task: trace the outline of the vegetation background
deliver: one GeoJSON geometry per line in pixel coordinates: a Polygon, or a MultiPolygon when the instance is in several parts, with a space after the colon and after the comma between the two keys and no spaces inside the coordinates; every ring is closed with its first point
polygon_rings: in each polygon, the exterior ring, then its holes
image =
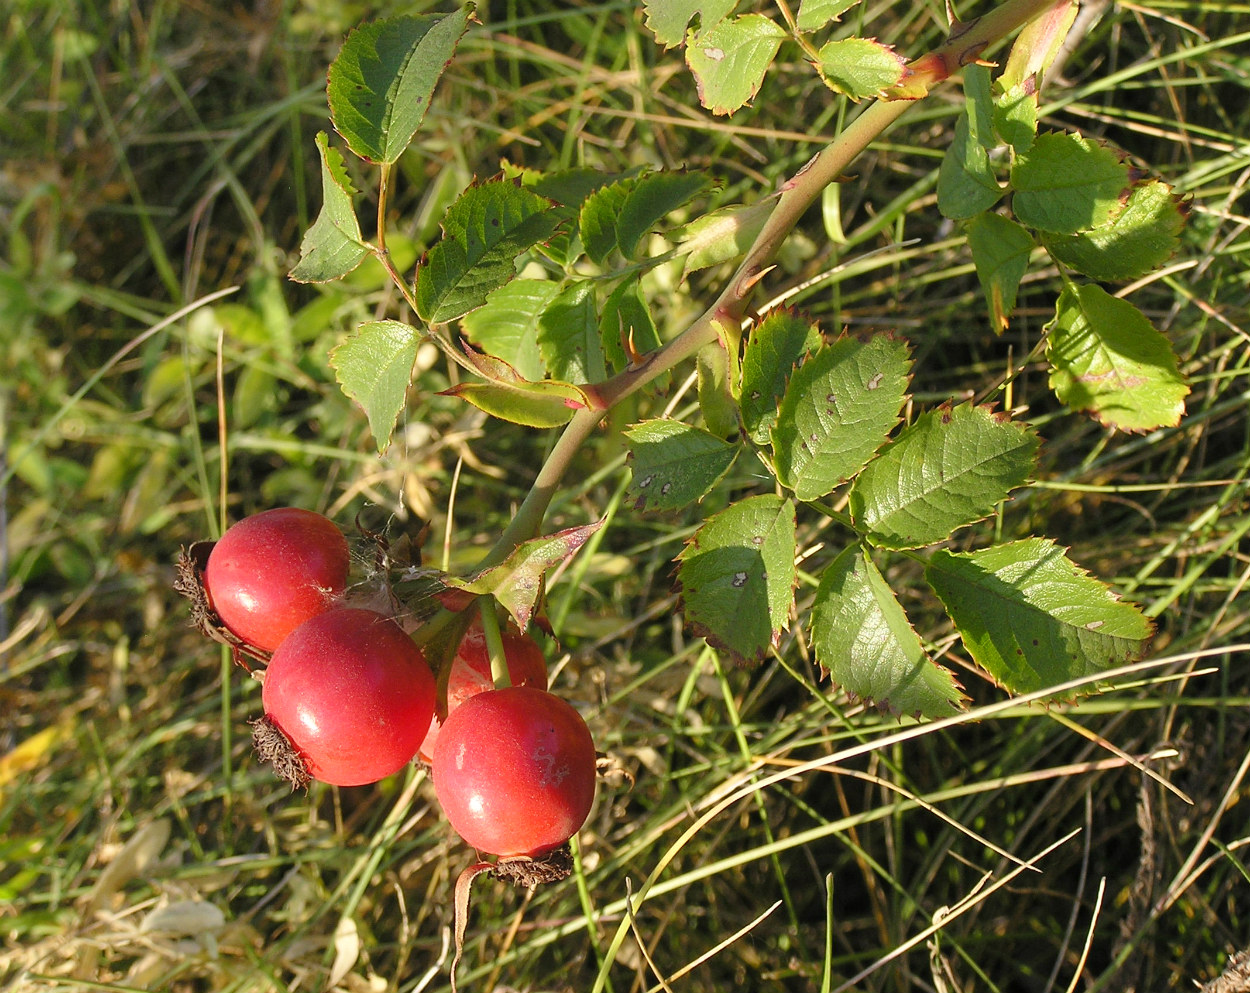
{"type": "MultiPolygon", "coordinates": [[[[551,585],[553,684],[581,708],[621,774],[603,786],[568,882],[529,894],[479,879],[460,978],[467,990],[1166,990],[1211,981],[1250,939],[1244,786],[1248,757],[1250,374],[1250,4],[1196,0],[1110,4],[1093,0],[1046,85],[1043,126],[1103,138],[1190,198],[1183,251],[1132,295],[1175,344],[1194,391],[1181,426],[1144,436],[1115,435],[1055,404],[1040,369],[1024,365],[1057,292],[1053,272],[1033,276],[1008,334],[992,335],[963,237],[934,207],[935,176],[961,102],[958,83],[940,89],[862,157],[793,239],[769,285],[833,329],[895,327],[914,343],[918,401],[971,396],[1017,372],[1010,398],[1046,439],[1037,483],[1015,499],[1002,532],[1051,534],[1086,568],[1142,605],[1159,626],[1150,665],[1107,694],[1048,709],[1013,707],[935,731],[898,725],[820,683],[798,630],[762,668],[729,671],[675,619],[671,561],[708,507],[675,518],[640,518],[623,505],[624,449],[611,429],[594,439],[548,520],[552,528],[610,515],[610,525],[551,585]],[[857,758],[750,789],[763,778],[860,742],[857,758]]],[[[0,343],[0,509],[0,983],[8,990],[435,990],[447,988],[453,879],[473,859],[434,812],[429,784],[417,773],[372,787],[293,794],[250,757],[246,720],[258,712],[260,688],[194,632],[170,585],[178,546],[218,533],[222,521],[282,503],[427,533],[434,564],[468,565],[501,530],[550,443],[548,434],[500,425],[437,393],[455,372],[426,352],[395,443],[383,458],[325,364],[328,351],[357,323],[398,306],[378,267],[320,289],[284,279],[320,200],[314,133],[327,127],[324,74],[346,31],[365,18],[434,5],[359,1],[12,0],[0,18],[0,343]]],[[[435,235],[443,207],[472,178],[496,173],[501,159],[539,168],[707,167],[723,178],[713,204],[755,201],[796,171],[849,112],[789,47],[751,107],[725,120],[702,111],[680,53],[656,46],[637,3],[492,0],[441,83],[423,135],[400,162],[391,245],[403,269],[435,235]]],[[[881,0],[850,14],[855,29],[918,56],[945,35],[943,4],[881,0]]],[[[962,676],[975,705],[1003,703],[1002,694],[973,675],[937,611],[925,615],[918,574],[901,565],[889,576],[926,639],[962,676]]],[[[671,332],[697,313],[726,273],[714,269],[683,282],[663,268],[652,277],[658,319],[671,332]]],[[[693,401],[681,379],[613,424],[693,401]]]]}

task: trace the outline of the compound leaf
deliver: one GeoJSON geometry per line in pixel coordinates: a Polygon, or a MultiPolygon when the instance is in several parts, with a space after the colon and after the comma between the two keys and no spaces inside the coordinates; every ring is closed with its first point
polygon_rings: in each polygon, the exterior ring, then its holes
{"type": "Polygon", "coordinates": [[[822,79],[829,88],[856,101],[879,95],[902,82],[906,71],[906,62],[892,47],[867,38],[846,38],[827,42],[817,53],[819,58],[818,69],[822,79]]]}
{"type": "Polygon", "coordinates": [[[991,212],[982,212],[972,219],[968,226],[967,235],[979,282],[985,296],[991,324],[997,334],[1007,329],[1010,314],[1014,310],[1019,286],[1027,270],[1030,256],[1036,246],[1032,235],[1024,228],[1010,219],[991,212]]]}
{"type": "Polygon", "coordinates": [[[445,15],[414,15],[389,18],[365,24],[350,33],[329,70],[327,93],[333,125],[356,155],[374,163],[390,163],[397,160],[423,122],[435,85],[454,53],[472,15],[474,7],[470,3],[457,12],[445,15]]]}
{"type": "Polygon", "coordinates": [[[1030,147],[1016,158],[1010,173],[1010,184],[1013,190],[1012,208],[1018,221],[1030,227],[1055,234],[1071,234],[1103,224],[1119,209],[1122,197],[1129,185],[1128,167],[1114,152],[1104,146],[1071,133],[1052,132],[1037,136],[1030,147]]]}
{"type": "Polygon", "coordinates": [[[301,258],[289,274],[291,279],[301,282],[325,282],[341,278],[355,269],[370,252],[362,237],[352,198],[356,192],[346,171],[342,155],[328,144],[328,135],[320,131],[316,137],[316,144],[321,154],[323,203],[320,213],[303,238],[301,245],[301,258]]]}
{"type": "Polygon", "coordinates": [[[392,320],[384,320],[362,324],[355,333],[332,351],[329,360],[344,393],[364,409],[379,452],[384,451],[388,445],[404,403],[417,351],[425,335],[415,327],[392,320]]]}
{"type": "Polygon", "coordinates": [[[1047,327],[1046,355],[1051,364],[1050,385],[1060,400],[1073,409],[1092,413],[1102,424],[1128,431],[1146,431],[1179,423],[1189,389],[1178,369],[1176,356],[1167,338],[1154,328],[1146,316],[1131,303],[1113,296],[1095,284],[1065,287],[1057,302],[1055,317],[1047,327]]]}
{"type": "Polygon", "coordinates": [[[756,94],[767,70],[786,35],[785,31],[766,16],[759,14],[746,14],[720,23],[696,35],[692,32],[688,34],[686,61],[695,78],[701,104],[715,115],[731,114],[749,102],[756,94]]]}
{"type": "Polygon", "coordinates": [[[796,575],[795,559],[796,541],[794,504],[770,494],[743,498],[706,521],[679,555],[678,582],[687,623],[694,632],[739,662],[760,662],[778,643],[793,604],[796,575]]]}
{"type": "Polygon", "coordinates": [[[875,544],[891,548],[912,548],[947,540],[955,530],[988,516],[1012,489],[1023,484],[1033,469],[1039,440],[1030,429],[984,407],[963,404],[923,413],[856,476],[850,491],[850,507],[853,519],[875,544]]]}
{"type": "Polygon", "coordinates": [[[1153,624],[1134,606],[1119,599],[1109,588],[1089,576],[1068,559],[1064,550],[1048,539],[1032,538],[967,553],[936,550],[926,569],[926,579],[946,608],[971,656],[997,683],[1014,693],[1031,692],[1090,675],[1140,659],[1153,633],[1153,624]]]}
{"type": "Polygon", "coordinates": [[[446,212],[442,225],[444,237],[427,252],[418,265],[415,288],[418,315],[429,324],[442,323],[458,318],[486,302],[489,293],[515,277],[515,262],[521,253],[550,236],[566,215],[543,197],[506,180],[498,179],[469,187],[446,212]]]}
{"type": "Polygon", "coordinates": [[[898,422],[908,383],[910,364],[906,342],[879,334],[865,342],[847,336],[817,350],[790,377],[771,436],[779,479],[801,500],[817,499],[862,469],[898,422]]]}
{"type": "Polygon", "coordinates": [[[702,499],[725,474],[736,458],[739,448],[706,431],[673,419],[655,419],[642,422],[625,430],[633,476],[627,494],[637,511],[683,509],[702,499]]]}
{"type": "Polygon", "coordinates": [[[854,696],[897,714],[933,719],[950,716],[962,710],[963,692],[951,672],[930,660],[904,611],[875,564],[855,546],[846,549],[823,571],[811,610],[812,646],[818,663],[829,672],[832,681],[854,696]]]}
{"type": "Polygon", "coordinates": [[[823,339],[817,326],[792,311],[773,311],[751,330],[743,353],[740,410],[743,425],[752,441],[760,445],[766,444],[777,415],[777,407],[792,373],[802,358],[819,347],[823,339]]]}
{"type": "Polygon", "coordinates": [[[1133,187],[1122,209],[1103,225],[1073,236],[1052,236],[1044,239],[1045,245],[1060,262],[1096,280],[1117,281],[1137,278],[1161,265],[1176,251],[1185,219],[1180,202],[1167,184],[1157,180],[1147,180],[1133,187]]]}

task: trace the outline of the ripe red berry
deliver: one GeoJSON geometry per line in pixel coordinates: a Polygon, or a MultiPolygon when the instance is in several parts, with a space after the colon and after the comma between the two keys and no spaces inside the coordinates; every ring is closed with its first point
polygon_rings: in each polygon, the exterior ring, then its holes
{"type": "MultiPolygon", "coordinates": [[[[480,620],[475,618],[463,637],[451,662],[446,681],[447,710],[448,715],[471,697],[494,688],[489,652],[480,620]]],[[[533,686],[546,691],[548,683],[546,660],[538,643],[510,622],[501,633],[510,684],[533,686]]],[[[432,720],[418,754],[426,762],[431,761],[441,724],[436,715],[432,720]]]]}
{"type": "MultiPolygon", "coordinates": [[[[415,754],[434,709],[435,681],[420,649],[395,621],[375,612],[359,608],[338,607],[319,614],[292,632],[276,650],[264,676],[262,702],[269,727],[258,733],[258,750],[263,736],[272,739],[272,728],[279,730],[296,753],[305,772],[314,779],[347,787],[375,782],[401,769],[415,754]]],[[[274,760],[280,773],[285,772],[281,756],[261,755],[274,760]]],[[[293,776],[293,785],[303,785],[293,776]]]]}
{"type": "Polygon", "coordinates": [[[286,636],[303,622],[329,608],[346,588],[350,562],[346,538],[333,522],[319,514],[298,508],[277,508],[245,518],[229,528],[212,549],[205,570],[205,586],[212,607],[226,627],[246,643],[268,651],[276,650],[286,636]]]}
{"type": "Polygon", "coordinates": [[[432,772],[437,797],[451,825],[467,843],[483,852],[500,856],[539,856],[563,844],[584,824],[594,798],[596,757],[591,733],[577,711],[563,699],[534,687],[516,686],[480,693],[461,704],[444,722],[434,752],[432,772]]]}

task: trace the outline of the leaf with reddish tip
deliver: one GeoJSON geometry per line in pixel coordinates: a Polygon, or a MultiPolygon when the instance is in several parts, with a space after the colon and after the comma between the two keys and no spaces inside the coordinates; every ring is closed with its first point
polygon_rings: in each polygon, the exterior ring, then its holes
{"type": "Polygon", "coordinates": [[[592,405],[585,392],[574,384],[553,380],[527,381],[510,364],[499,358],[477,351],[465,342],[463,351],[470,364],[486,380],[464,382],[442,391],[441,395],[457,396],[489,414],[514,423],[540,428],[555,427],[567,422],[575,411],[592,405]]]}
{"type": "Polygon", "coordinates": [[[891,47],[869,38],[847,38],[830,41],[818,51],[820,61],[817,67],[823,81],[833,90],[857,101],[881,95],[902,83],[907,73],[905,60],[891,47]]]}
{"type": "Polygon", "coordinates": [[[1019,224],[996,213],[982,212],[969,222],[967,236],[980,284],[986,299],[991,325],[995,333],[1002,333],[1007,327],[1011,313],[1015,309],[1019,287],[1027,270],[1030,256],[1036,244],[1031,234],[1019,224]]]}
{"type": "Polygon", "coordinates": [[[1118,281],[1138,278],[1166,262],[1177,250],[1185,220],[1183,204],[1169,185],[1157,180],[1148,180],[1135,185],[1125,200],[1123,207],[1107,223],[1077,235],[1046,237],[1044,243],[1058,261],[1094,279],[1102,281],[1118,281]]]}
{"type": "Polygon", "coordinates": [[[522,630],[527,628],[539,606],[544,593],[544,578],[547,572],[569,559],[602,527],[605,519],[523,542],[500,564],[486,569],[468,580],[450,576],[445,581],[448,587],[476,595],[492,595],[511,615],[522,630]]]}

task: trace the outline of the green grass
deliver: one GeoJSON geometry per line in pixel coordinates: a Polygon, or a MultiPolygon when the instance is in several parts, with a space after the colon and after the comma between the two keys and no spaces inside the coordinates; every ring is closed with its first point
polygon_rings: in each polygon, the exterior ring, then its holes
{"type": "MultiPolygon", "coordinates": [[[[907,560],[887,572],[926,641],[964,681],[975,710],[943,725],[904,725],[848,700],[817,677],[802,632],[789,632],[775,658],[754,671],[730,670],[676,622],[672,560],[702,514],[640,518],[620,501],[624,449],[610,431],[585,448],[548,518],[551,529],[611,516],[599,539],[553,581],[549,596],[562,638],[552,683],[587,715],[599,745],[627,774],[607,781],[577,846],[574,878],[529,894],[483,879],[476,884],[460,987],[473,990],[1168,990],[1210,980],[1247,940],[1249,877],[1243,794],[1248,742],[1250,379],[1248,7],[1182,0],[1103,11],[1046,90],[1045,124],[1106,139],[1190,198],[1183,250],[1131,297],[1174,342],[1194,390],[1181,425],[1144,436],[1115,435],[1058,407],[1031,355],[1057,289],[1050,273],[1030,279],[1008,334],[992,337],[960,230],[944,225],[934,203],[935,174],[959,105],[954,87],[913,109],[810,217],[767,285],[832,328],[896,327],[913,341],[921,403],[974,392],[1022,412],[1045,438],[1038,482],[1003,509],[1001,535],[1050,534],[1083,566],[1143,606],[1160,628],[1151,657],[1106,694],[1048,708],[1011,701],[976,675],[907,560]]],[[[0,734],[0,982],[9,990],[272,990],[447,989],[452,882],[472,858],[438,816],[421,773],[365,788],[292,794],[251,758],[246,722],[259,708],[258,686],[196,634],[170,587],[176,550],[246,513],[284,502],[409,528],[429,520],[428,561],[472,562],[504,527],[552,439],[487,422],[446,396],[447,368],[424,359],[394,446],[380,459],[361,415],[336,388],[325,355],[353,325],[399,306],[377,270],[319,291],[284,280],[319,197],[313,134],[326,126],[323,75],[344,30],[388,5],[323,0],[242,6],[20,1],[0,26],[0,319],[5,521],[0,734]],[[151,930],[165,907],[185,912],[174,930],[151,930]]],[[[679,53],[658,50],[633,3],[486,3],[415,148],[402,160],[392,223],[419,248],[435,236],[442,208],[472,176],[492,176],[502,159],[535,167],[708,166],[722,178],[721,202],[756,200],[798,169],[846,113],[791,51],[749,109],[727,121],[702,113],[679,53]]],[[[862,30],[917,54],[942,36],[940,4],[873,4],[862,30]]],[[[657,317],[669,334],[699,312],[726,274],[712,269],[681,286],[660,271],[657,317]]],[[[737,493],[758,483],[744,462],[731,481],[737,493]]],[[[804,546],[838,537],[805,521],[804,546]]],[[[638,399],[629,420],[668,402],[638,399]]]]}

